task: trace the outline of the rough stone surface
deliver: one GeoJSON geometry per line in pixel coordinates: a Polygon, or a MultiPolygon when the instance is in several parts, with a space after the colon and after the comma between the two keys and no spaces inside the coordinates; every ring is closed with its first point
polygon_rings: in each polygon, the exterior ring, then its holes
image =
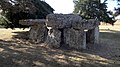
{"type": "Polygon", "coordinates": [[[72,26],[72,23],[77,22],[83,19],[78,15],[70,14],[49,14],[48,16],[47,14],[47,19],[48,23],[47,21],[46,24],[48,27],[59,28],[68,28],[72,26]]]}
{"type": "Polygon", "coordinates": [[[96,19],[92,19],[86,20],[84,19],[73,23],[72,26],[73,28],[78,29],[93,29],[98,26],[99,26],[99,21],[95,20],[96,19]]]}
{"type": "Polygon", "coordinates": [[[86,20],[88,21],[81,24],[84,26],[81,26],[85,29],[93,29],[98,26],[99,26],[99,21],[94,19],[88,19],[90,20],[86,20]]]}
{"type": "Polygon", "coordinates": [[[45,43],[50,46],[53,47],[57,48],[60,47],[61,37],[61,32],[59,30],[55,29],[49,29],[47,39],[45,43]]]}
{"type": "Polygon", "coordinates": [[[80,20],[76,22],[72,23],[72,27],[75,29],[83,29],[84,24],[88,21],[84,19],[82,20],[80,20]]]}
{"type": "Polygon", "coordinates": [[[43,42],[46,40],[47,34],[47,28],[43,26],[37,25],[33,25],[35,26],[32,26],[29,32],[30,32],[30,34],[29,38],[33,40],[38,43],[43,42]]]}
{"type": "Polygon", "coordinates": [[[38,25],[38,24],[42,26],[46,26],[45,25],[46,20],[44,19],[28,19],[26,20],[21,20],[18,22],[22,25],[32,26],[37,25],[38,25]]]}
{"type": "Polygon", "coordinates": [[[99,27],[96,27],[94,31],[95,33],[94,38],[95,36],[95,44],[99,44],[99,27]]]}
{"type": "Polygon", "coordinates": [[[33,41],[38,43],[43,42],[46,40],[47,34],[47,28],[45,24],[46,20],[44,19],[29,19],[27,20],[23,20],[19,22],[20,24],[25,25],[31,26],[31,28],[29,32],[30,36],[29,34],[29,38],[33,40],[33,41]]]}
{"type": "Polygon", "coordinates": [[[84,41],[83,37],[84,38],[83,34],[84,36],[84,31],[82,30],[76,30],[72,28],[70,29],[65,29],[64,32],[64,39],[65,43],[69,45],[69,47],[77,49],[83,49],[83,44],[84,46],[83,39],[84,41]]]}
{"type": "Polygon", "coordinates": [[[86,43],[86,32],[84,32],[83,37],[83,44],[82,49],[86,49],[87,48],[86,43]]]}

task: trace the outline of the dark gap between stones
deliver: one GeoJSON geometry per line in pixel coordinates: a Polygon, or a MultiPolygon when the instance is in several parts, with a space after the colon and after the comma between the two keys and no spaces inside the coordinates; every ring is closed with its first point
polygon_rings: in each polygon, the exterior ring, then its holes
{"type": "Polygon", "coordinates": [[[60,48],[68,48],[70,46],[67,44],[65,44],[64,39],[64,29],[58,29],[61,33],[61,37],[60,48]]]}

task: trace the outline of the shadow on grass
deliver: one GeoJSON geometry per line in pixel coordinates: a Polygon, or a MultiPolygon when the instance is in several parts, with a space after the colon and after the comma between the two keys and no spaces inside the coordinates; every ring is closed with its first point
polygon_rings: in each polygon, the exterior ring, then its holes
{"type": "Polygon", "coordinates": [[[72,50],[58,49],[50,48],[44,45],[44,43],[40,44],[33,44],[28,41],[26,37],[23,37],[28,35],[28,33],[26,32],[14,32],[12,33],[17,33],[18,35],[13,36],[13,40],[9,41],[6,41],[0,40],[0,67],[119,67],[119,62],[114,63],[114,62],[107,59],[105,59],[99,56],[100,55],[95,55],[95,53],[90,53],[90,51],[85,50],[81,51],[77,50],[72,50]]]}
{"type": "Polygon", "coordinates": [[[102,32],[100,33],[101,35],[100,34],[101,39],[106,39],[113,40],[117,40],[118,41],[119,40],[120,42],[120,34],[113,33],[107,32],[102,32]]]}
{"type": "Polygon", "coordinates": [[[99,29],[102,31],[109,31],[117,33],[120,33],[120,31],[112,30],[108,28],[109,29],[99,29]]]}
{"type": "Polygon", "coordinates": [[[115,40],[119,40],[120,42],[120,31],[111,30],[109,29],[100,29],[103,31],[111,31],[109,32],[100,32],[100,38],[107,39],[115,40]]]}

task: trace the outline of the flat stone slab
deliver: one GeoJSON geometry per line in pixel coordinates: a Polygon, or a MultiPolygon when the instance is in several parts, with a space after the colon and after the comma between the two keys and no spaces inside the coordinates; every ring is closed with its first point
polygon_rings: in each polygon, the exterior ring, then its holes
{"type": "Polygon", "coordinates": [[[47,15],[47,20],[46,24],[48,27],[57,28],[71,28],[72,27],[76,29],[92,29],[98,26],[99,25],[99,21],[95,19],[90,19],[88,20],[82,19],[82,17],[78,15],[72,14],[51,14],[47,15]]]}
{"type": "Polygon", "coordinates": [[[72,14],[50,14],[48,15],[47,16],[47,20],[46,24],[48,27],[59,28],[68,28],[72,26],[72,23],[77,22],[83,19],[82,18],[82,17],[78,15],[72,14]]]}
{"type": "Polygon", "coordinates": [[[28,19],[26,20],[21,20],[20,19],[19,24],[24,25],[31,26],[36,25],[40,24],[38,25],[45,25],[46,19],[28,19]]]}
{"type": "Polygon", "coordinates": [[[76,29],[93,29],[98,26],[99,26],[99,22],[100,23],[98,20],[92,19],[87,20],[83,19],[83,20],[76,22],[72,23],[72,27],[76,29]]]}

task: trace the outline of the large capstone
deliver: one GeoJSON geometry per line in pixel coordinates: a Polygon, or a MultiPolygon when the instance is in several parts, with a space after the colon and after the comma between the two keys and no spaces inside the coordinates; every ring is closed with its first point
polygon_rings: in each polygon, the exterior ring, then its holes
{"type": "Polygon", "coordinates": [[[83,27],[82,25],[83,29],[94,29],[94,28],[99,26],[99,21],[94,19],[90,19],[86,21],[87,22],[82,23],[83,27]]]}
{"type": "Polygon", "coordinates": [[[38,25],[43,26],[47,26],[45,24],[46,20],[44,19],[28,19],[24,20],[20,20],[19,23],[19,24],[24,25],[31,26],[38,25]]]}
{"type": "Polygon", "coordinates": [[[47,20],[46,24],[48,27],[59,28],[68,28],[72,26],[72,23],[77,22],[83,19],[78,15],[70,14],[50,14],[48,15],[47,16],[47,20]]]}
{"type": "Polygon", "coordinates": [[[76,29],[94,29],[94,28],[99,26],[99,21],[94,19],[90,19],[88,20],[85,19],[72,23],[72,27],[76,29]]]}

